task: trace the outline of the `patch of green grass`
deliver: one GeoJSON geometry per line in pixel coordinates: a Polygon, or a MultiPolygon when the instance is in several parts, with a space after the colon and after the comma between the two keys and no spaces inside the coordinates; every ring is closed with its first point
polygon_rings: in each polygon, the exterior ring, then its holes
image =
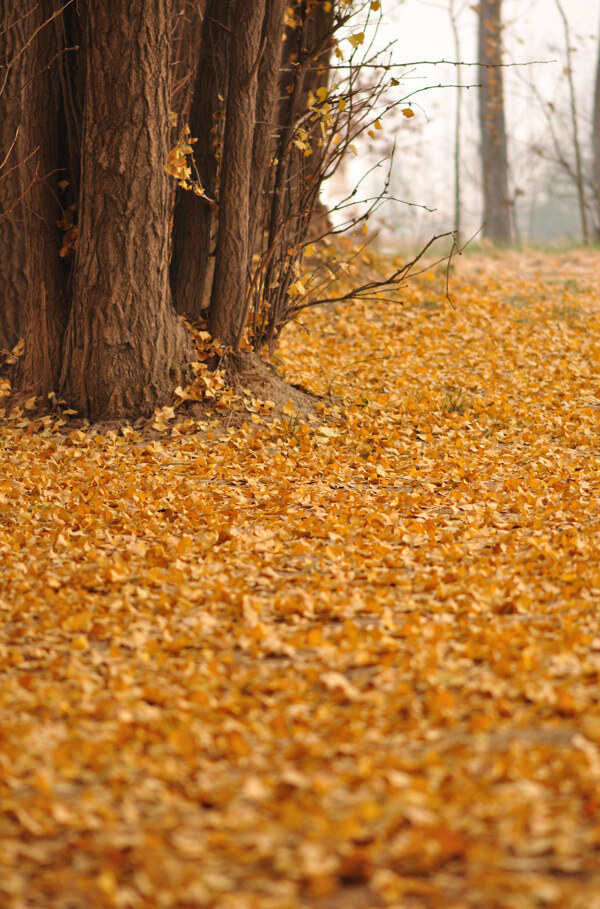
{"type": "Polygon", "coordinates": [[[299,441],[297,430],[302,421],[302,413],[299,411],[293,411],[290,413],[286,413],[282,410],[278,410],[278,414],[280,419],[282,428],[285,436],[292,438],[297,442],[299,441]]]}
{"type": "Polygon", "coordinates": [[[549,281],[547,283],[554,286],[560,286],[565,292],[572,293],[587,293],[591,290],[588,286],[583,286],[580,282],[573,278],[569,278],[565,279],[557,279],[549,281]]]}
{"type": "Polygon", "coordinates": [[[579,320],[581,316],[581,312],[579,308],[568,304],[558,305],[553,307],[551,311],[551,316],[556,319],[570,322],[579,320]]]}
{"type": "Polygon", "coordinates": [[[597,248],[594,246],[584,247],[580,241],[570,238],[564,238],[551,242],[538,242],[530,241],[523,244],[519,247],[520,251],[554,255],[568,254],[578,250],[597,248]]]}
{"type": "Polygon", "coordinates": [[[510,295],[505,298],[505,302],[510,305],[514,308],[519,309],[527,307],[531,304],[531,299],[528,297],[524,297],[522,294],[516,293],[510,295]]]}
{"type": "Polygon", "coordinates": [[[458,388],[447,391],[440,405],[440,410],[445,413],[455,413],[464,414],[467,409],[469,403],[464,388],[458,388]]]}

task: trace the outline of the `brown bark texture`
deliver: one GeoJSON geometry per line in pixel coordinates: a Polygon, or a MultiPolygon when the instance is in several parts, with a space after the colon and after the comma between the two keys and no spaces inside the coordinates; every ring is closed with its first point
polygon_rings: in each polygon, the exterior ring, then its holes
{"type": "MultiPolygon", "coordinates": [[[[191,134],[197,141],[194,146],[194,157],[201,182],[209,197],[213,198],[217,195],[219,126],[218,119],[224,108],[227,96],[231,33],[235,0],[207,0],[203,22],[200,51],[189,118],[191,134]]],[[[213,231],[213,213],[210,204],[192,192],[178,189],[173,218],[172,249],[170,269],[171,289],[176,310],[194,322],[201,317],[207,294],[211,235],[213,231]]]]}
{"type": "Polygon", "coordinates": [[[83,3],[68,5],[53,22],[58,47],[63,49],[56,61],[60,83],[61,104],[60,154],[66,170],[60,175],[68,181],[68,188],[60,195],[63,207],[73,204],[78,207],[79,200],[81,147],[86,71],[85,36],[86,8],[83,3]]]}
{"type": "MultiPolygon", "coordinates": [[[[307,47],[319,50],[313,57],[305,82],[306,102],[307,104],[309,91],[316,93],[319,88],[329,88],[331,76],[330,66],[333,44],[334,4],[321,0],[313,9],[309,18],[307,34],[307,47]]],[[[318,191],[316,192],[310,214],[310,232],[315,238],[332,229],[327,206],[320,200],[318,191]]],[[[306,182],[311,182],[318,177],[322,166],[323,154],[316,141],[319,137],[319,126],[312,131],[314,153],[310,158],[304,159],[305,169],[304,174],[306,182]]]]}
{"type": "Polygon", "coordinates": [[[75,260],[73,301],[66,336],[60,391],[73,407],[92,419],[125,417],[150,412],[154,406],[169,400],[173,385],[184,382],[193,350],[184,328],[172,309],[168,279],[168,189],[163,167],[167,156],[167,130],[169,119],[169,53],[170,3],[166,0],[112,0],[89,0],[87,7],[87,73],[82,143],[79,242],[75,260]]]}
{"type": "Polygon", "coordinates": [[[263,27],[263,51],[258,73],[255,125],[252,156],[252,177],[249,208],[249,230],[251,249],[254,249],[256,233],[259,227],[265,207],[264,191],[267,180],[270,159],[275,150],[275,144],[277,136],[282,46],[283,18],[288,0],[274,0],[268,4],[263,27]]]}
{"type": "Polygon", "coordinates": [[[0,251],[0,364],[2,360],[2,351],[11,351],[21,336],[27,285],[25,266],[25,236],[22,198],[26,190],[27,182],[22,163],[24,143],[23,104],[23,89],[25,81],[25,57],[22,51],[27,38],[26,22],[19,11],[20,5],[16,0],[0,0],[0,251]]]}
{"type": "Polygon", "coordinates": [[[211,334],[231,346],[235,346],[245,311],[250,256],[249,233],[249,203],[252,174],[252,159],[256,111],[257,75],[264,47],[263,23],[267,4],[273,0],[238,0],[232,37],[229,89],[227,99],[219,204],[219,228],[208,325],[211,334]]]}
{"type": "Polygon", "coordinates": [[[40,4],[33,0],[29,0],[27,7],[29,28],[37,32],[26,56],[26,87],[23,94],[24,114],[24,172],[31,187],[23,202],[25,213],[25,256],[28,286],[24,319],[25,349],[19,364],[17,383],[20,388],[45,398],[50,391],[57,391],[60,367],[63,334],[68,314],[67,282],[68,266],[59,253],[62,246],[62,234],[57,225],[63,214],[58,183],[65,175],[65,160],[61,156],[61,92],[57,69],[57,60],[62,49],[50,17],[59,8],[57,3],[40,4]]]}
{"type": "Polygon", "coordinates": [[[479,0],[479,41],[480,109],[481,147],[484,209],[484,235],[495,243],[509,243],[511,239],[511,216],[508,183],[508,161],[503,92],[501,0],[479,0]]]}
{"type": "MultiPolygon", "coordinates": [[[[291,174],[286,181],[289,187],[288,209],[294,209],[301,188],[300,184],[308,182],[319,172],[322,160],[322,151],[319,146],[320,130],[319,123],[306,117],[310,93],[316,94],[318,90],[329,86],[330,76],[329,66],[333,44],[334,5],[326,0],[315,0],[310,5],[304,0],[297,0],[298,16],[303,22],[302,26],[286,29],[283,47],[283,62],[281,76],[281,102],[279,112],[280,134],[283,140],[279,152],[280,161],[286,155],[291,158],[291,174]],[[313,153],[310,157],[305,157],[303,153],[287,148],[300,121],[309,134],[313,153]]],[[[318,215],[323,216],[324,212],[320,207],[318,215]]],[[[320,206],[316,198],[316,207],[320,206]]]]}
{"type": "Polygon", "coordinates": [[[321,133],[319,118],[309,111],[309,93],[328,85],[334,15],[332,6],[325,2],[307,2],[299,0],[294,11],[297,25],[286,28],[280,82],[280,102],[278,110],[277,164],[271,179],[267,216],[266,267],[254,297],[252,332],[255,346],[259,349],[265,341],[272,352],[285,319],[284,314],[289,286],[294,279],[288,253],[289,249],[299,246],[305,241],[313,227],[318,235],[318,223],[326,233],[328,220],[327,213],[319,209],[319,193],[322,171],[323,151],[319,144],[321,133]],[[306,130],[313,154],[307,156],[293,144],[300,125],[306,130]],[[269,298],[269,308],[261,307],[262,296],[269,298]]]}
{"type": "Polygon", "coordinates": [[[201,43],[202,26],[205,6],[205,0],[186,0],[178,5],[174,12],[172,51],[172,77],[171,110],[178,114],[180,122],[188,119],[193,93],[201,43]]]}

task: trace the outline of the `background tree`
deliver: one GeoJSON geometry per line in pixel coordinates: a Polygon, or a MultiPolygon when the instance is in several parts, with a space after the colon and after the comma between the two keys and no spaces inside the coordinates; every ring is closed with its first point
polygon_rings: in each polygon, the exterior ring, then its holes
{"type": "Polygon", "coordinates": [[[598,44],[593,110],[591,143],[592,147],[591,184],[594,211],[595,217],[595,230],[596,240],[600,239],[600,38],[599,36],[598,44]]]}
{"type": "Polygon", "coordinates": [[[568,20],[560,0],[556,0],[556,6],[562,21],[564,32],[567,62],[566,73],[569,89],[573,147],[575,163],[575,177],[579,206],[583,242],[587,245],[589,241],[589,235],[587,217],[587,207],[585,195],[585,179],[579,132],[576,98],[573,75],[573,62],[572,58],[570,28],[568,20]]]}
{"type": "MultiPolygon", "coordinates": [[[[462,111],[463,91],[461,65],[456,65],[456,108],[454,130],[454,226],[457,242],[460,243],[461,229],[462,202],[461,167],[462,152],[461,154],[462,111]]],[[[456,61],[460,61],[462,56],[460,38],[458,26],[458,18],[461,10],[457,9],[456,0],[449,0],[449,6],[448,10],[452,31],[456,61]]]]}
{"type": "Polygon", "coordinates": [[[484,210],[484,235],[495,243],[509,243],[511,239],[511,221],[508,173],[507,138],[505,123],[502,65],[502,41],[501,0],[481,0],[479,7],[479,53],[481,154],[484,210]]]}

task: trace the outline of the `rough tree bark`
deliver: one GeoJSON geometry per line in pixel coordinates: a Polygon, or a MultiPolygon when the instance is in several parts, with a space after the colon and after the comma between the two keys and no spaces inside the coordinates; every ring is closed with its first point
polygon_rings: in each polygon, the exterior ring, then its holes
{"type": "Polygon", "coordinates": [[[251,254],[249,239],[249,200],[252,175],[252,158],[256,111],[257,75],[264,47],[263,33],[266,5],[274,0],[238,0],[232,37],[229,89],[227,98],[225,134],[224,138],[219,203],[219,229],[215,260],[215,267],[208,323],[211,334],[234,348],[245,309],[248,280],[248,267],[251,254]]]}
{"type": "Polygon", "coordinates": [[[172,76],[171,110],[178,114],[180,121],[188,119],[194,87],[201,42],[202,27],[205,5],[205,0],[185,0],[184,5],[179,5],[174,12],[173,37],[172,44],[172,76]]]}
{"type": "Polygon", "coordinates": [[[64,208],[73,203],[77,209],[79,202],[81,144],[86,77],[85,30],[86,8],[83,3],[68,5],[53,22],[58,46],[62,50],[56,61],[61,93],[61,122],[60,139],[60,157],[66,164],[66,170],[61,176],[68,180],[68,187],[61,195],[61,201],[64,208]]]}
{"type": "Polygon", "coordinates": [[[87,0],[87,73],[82,143],[79,242],[75,260],[73,301],[66,334],[60,391],[73,407],[91,418],[118,418],[150,412],[156,404],[168,401],[173,385],[184,382],[192,352],[187,333],[172,308],[168,279],[167,179],[162,169],[167,157],[167,129],[169,121],[169,54],[170,0],[112,0],[87,0]]]}
{"type": "MultiPolygon", "coordinates": [[[[213,199],[217,193],[218,161],[215,146],[216,117],[224,107],[227,96],[231,28],[233,23],[234,0],[207,0],[203,22],[200,50],[189,120],[191,134],[198,140],[194,146],[194,157],[201,181],[208,195],[213,199]]],[[[190,191],[178,190],[174,210],[170,278],[174,304],[177,311],[194,321],[201,316],[206,293],[213,215],[210,205],[190,191]]]]}
{"type": "Polygon", "coordinates": [[[511,218],[508,182],[508,162],[505,120],[502,69],[502,45],[501,0],[479,0],[479,42],[480,106],[481,145],[484,213],[484,235],[495,243],[509,243],[511,239],[511,218]]]}
{"type": "MultiPolygon", "coordinates": [[[[301,116],[306,113],[310,93],[316,94],[320,88],[328,88],[330,79],[330,62],[333,43],[332,38],[335,10],[334,4],[324,0],[296,0],[296,13],[303,25],[286,29],[283,51],[283,62],[281,76],[281,101],[279,110],[280,142],[278,156],[280,160],[286,159],[283,166],[283,182],[286,187],[285,217],[296,209],[301,183],[308,184],[319,171],[322,157],[318,145],[320,126],[318,122],[311,127],[310,121],[303,124],[310,136],[313,154],[307,158],[300,152],[294,153],[286,150],[301,116]]],[[[311,221],[311,230],[315,237],[330,227],[328,210],[316,197],[312,211],[301,212],[302,225],[295,225],[301,232],[304,226],[311,221]]],[[[280,226],[271,222],[271,237],[280,226]]]]}
{"type": "Polygon", "coordinates": [[[58,3],[41,4],[31,0],[27,4],[29,27],[37,33],[28,49],[26,69],[27,87],[24,94],[25,173],[32,185],[24,201],[25,215],[25,255],[28,283],[24,319],[25,349],[19,364],[18,387],[45,398],[50,391],[57,391],[62,349],[62,339],[68,315],[68,297],[67,290],[68,266],[59,253],[62,246],[62,236],[56,222],[63,217],[58,182],[66,176],[65,161],[61,156],[61,135],[64,124],[61,117],[61,93],[56,62],[61,51],[57,34],[49,17],[59,9],[58,3]]]}
{"type": "Polygon", "coordinates": [[[254,249],[256,233],[261,223],[261,216],[264,211],[264,194],[269,164],[275,141],[278,123],[277,117],[282,49],[283,18],[288,0],[274,0],[268,4],[263,29],[263,51],[259,67],[255,123],[252,157],[252,180],[250,192],[249,215],[250,219],[249,230],[251,249],[254,249]]]}
{"type": "Polygon", "coordinates": [[[2,253],[0,260],[0,364],[2,360],[2,350],[10,351],[21,337],[25,299],[27,291],[27,278],[25,268],[25,250],[24,211],[21,201],[28,185],[22,164],[24,143],[23,100],[25,54],[22,53],[28,34],[27,24],[16,0],[1,0],[0,5],[0,249],[2,253]]]}
{"type": "MultiPolygon", "coordinates": [[[[328,88],[331,76],[330,64],[333,44],[332,37],[335,9],[334,4],[323,0],[318,0],[311,9],[307,25],[305,49],[308,53],[317,50],[313,55],[304,81],[305,107],[308,103],[309,92],[316,94],[320,88],[328,88]]],[[[322,153],[318,145],[320,137],[320,125],[318,122],[312,132],[313,156],[301,159],[303,181],[309,185],[320,171],[322,158],[322,153]]],[[[323,204],[317,195],[313,209],[303,223],[310,221],[310,229],[313,236],[318,236],[331,228],[327,206],[323,204]]]]}

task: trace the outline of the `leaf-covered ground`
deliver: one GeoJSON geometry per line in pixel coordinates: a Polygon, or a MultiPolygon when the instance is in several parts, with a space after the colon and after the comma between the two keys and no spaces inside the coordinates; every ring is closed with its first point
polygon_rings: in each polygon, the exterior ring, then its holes
{"type": "Polygon", "coordinates": [[[193,424],[162,413],[166,429],[156,441],[84,427],[62,435],[22,410],[0,424],[0,905],[6,909],[95,909],[101,907],[252,909],[456,909],[600,907],[600,255],[577,252],[560,256],[510,255],[460,260],[451,281],[455,310],[444,299],[445,274],[431,271],[402,293],[405,305],[354,306],[310,313],[307,333],[292,325],[280,350],[285,375],[324,396],[322,424],[284,406],[269,423],[274,408],[255,400],[248,425],[195,435],[193,424]]]}

